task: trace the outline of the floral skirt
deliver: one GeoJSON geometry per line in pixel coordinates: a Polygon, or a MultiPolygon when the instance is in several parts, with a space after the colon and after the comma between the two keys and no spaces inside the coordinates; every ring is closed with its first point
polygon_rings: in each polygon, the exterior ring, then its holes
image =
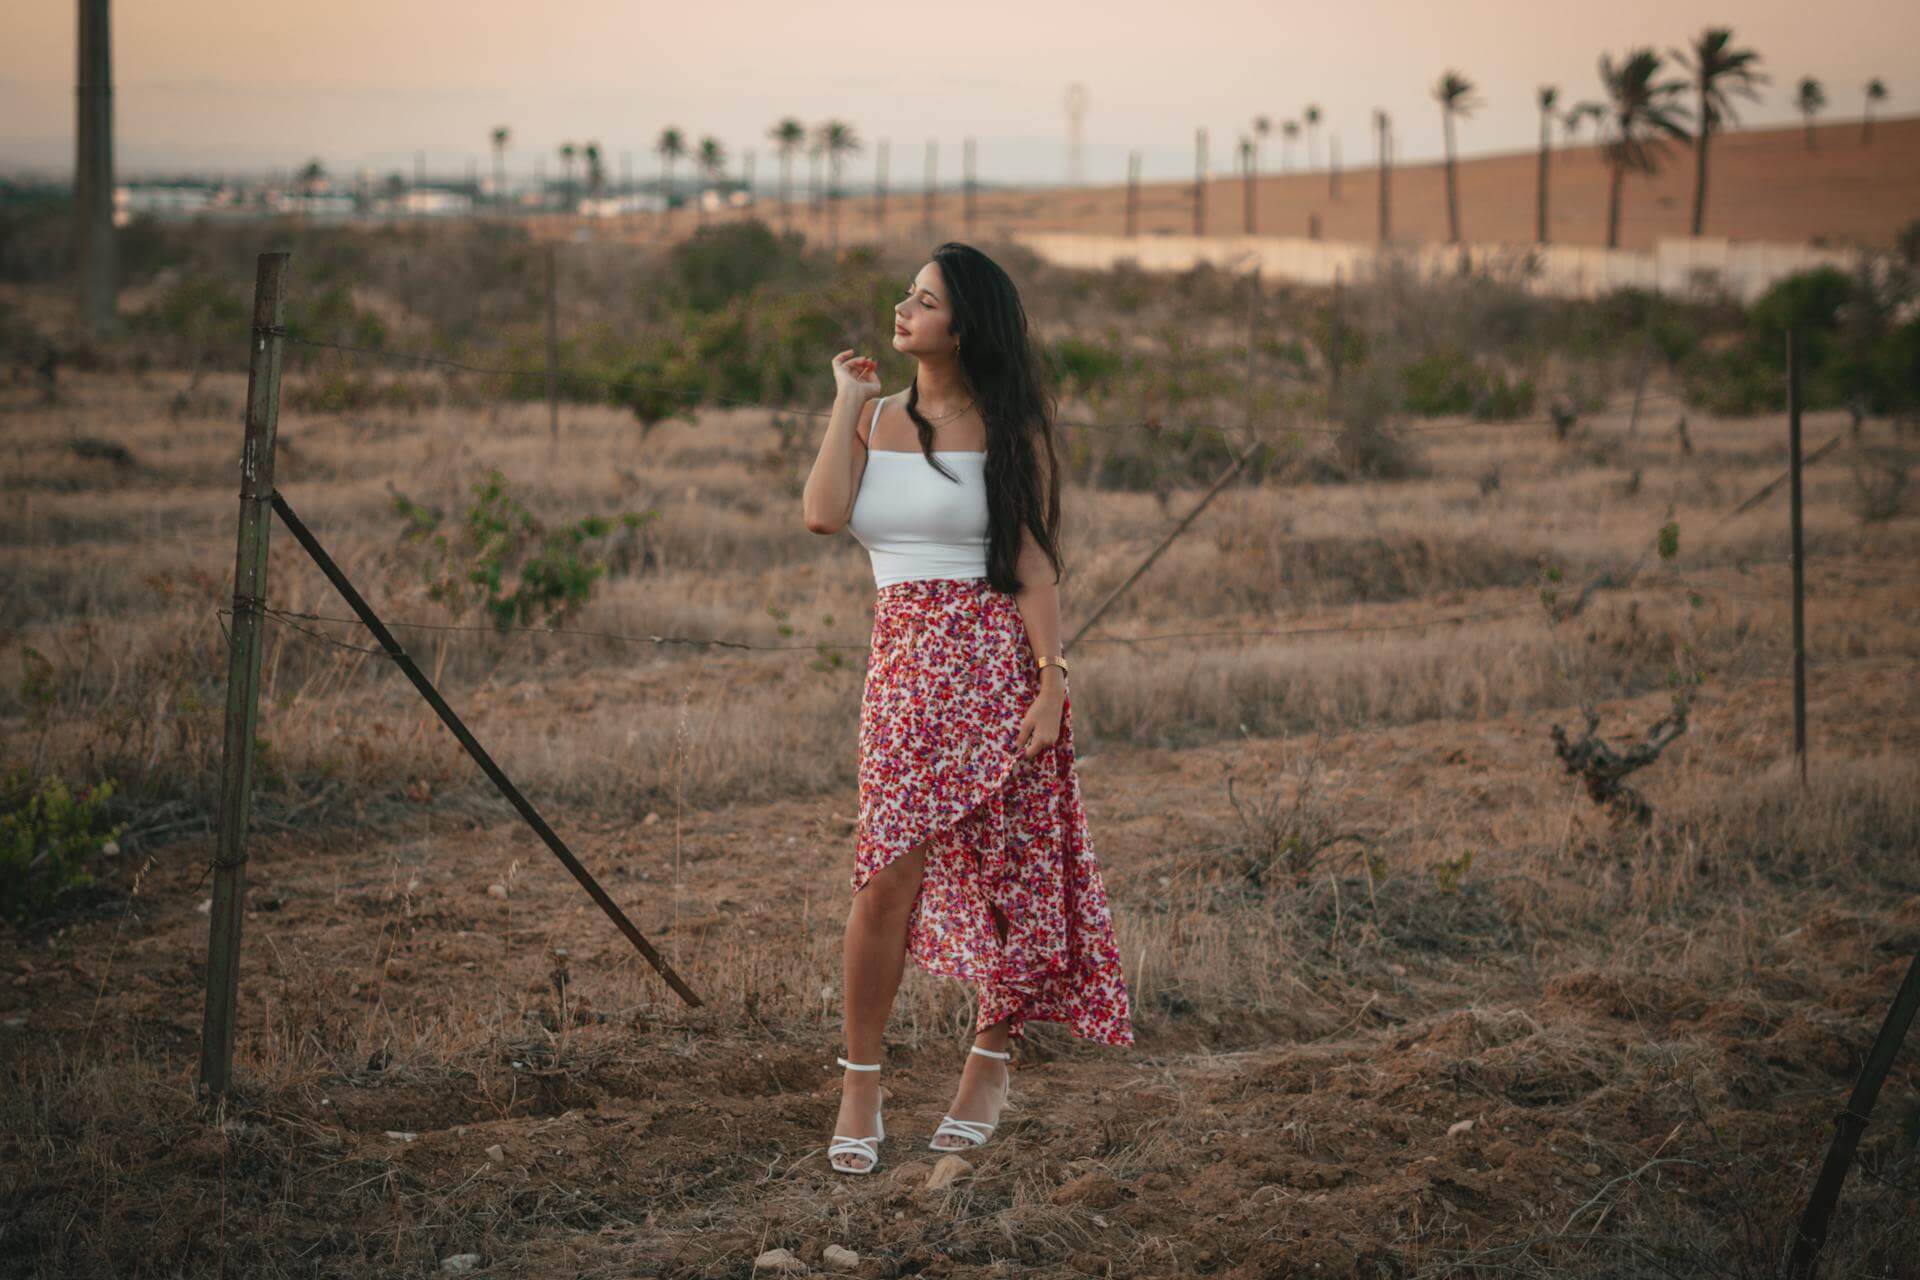
{"type": "Polygon", "coordinates": [[[1013,747],[1022,720],[1041,683],[1015,597],[992,588],[985,578],[941,578],[899,582],[878,589],[859,731],[859,804],[853,891],[899,856],[926,841],[924,875],[908,923],[907,955],[924,970],[977,984],[980,999],[975,1032],[1006,1019],[1015,1038],[1026,1020],[1059,1021],[1081,1038],[1121,1046],[1133,1044],[1129,1000],[1104,883],[1093,850],[1074,766],[1070,694],[1065,699],[1057,742],[1026,760],[1013,747]]]}

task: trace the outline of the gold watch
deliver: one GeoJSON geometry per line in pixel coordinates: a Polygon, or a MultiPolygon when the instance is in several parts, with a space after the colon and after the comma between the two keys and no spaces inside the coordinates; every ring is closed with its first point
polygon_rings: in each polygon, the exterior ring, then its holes
{"type": "Polygon", "coordinates": [[[1064,655],[1059,656],[1042,656],[1036,659],[1036,670],[1043,670],[1049,666],[1056,666],[1060,668],[1064,677],[1068,675],[1069,667],[1064,655]]]}

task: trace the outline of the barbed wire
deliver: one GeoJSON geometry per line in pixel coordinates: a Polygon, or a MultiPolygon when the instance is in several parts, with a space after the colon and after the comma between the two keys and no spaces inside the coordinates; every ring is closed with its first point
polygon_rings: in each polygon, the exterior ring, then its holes
{"type": "MultiPolygon", "coordinates": [[[[481,366],[443,357],[395,351],[307,337],[280,326],[261,326],[258,331],[300,346],[447,369],[491,377],[547,380],[549,370],[481,366]]],[[[675,394],[664,383],[627,380],[557,368],[550,372],[554,381],[598,386],[621,392],[643,391],[686,404],[715,402],[734,407],[762,409],[774,413],[815,418],[831,418],[831,411],[775,404],[696,389],[675,394]]],[[[1174,434],[1203,431],[1226,435],[1229,430],[1213,423],[1174,425],[1153,419],[1116,423],[1100,423],[1071,419],[1056,419],[1057,427],[1098,431],[1146,430],[1174,434]]],[[[1459,423],[1415,425],[1396,429],[1407,433],[1456,432],[1476,428],[1495,427],[1505,429],[1555,424],[1552,414],[1532,417],[1475,420],[1459,423]]],[[[1341,435],[1344,427],[1291,424],[1281,429],[1281,434],[1341,435]]],[[[1685,400],[1684,394],[1658,389],[1641,393],[1637,398],[1642,405],[1659,400],[1685,400]]],[[[1631,398],[1603,403],[1595,412],[1606,412],[1628,407],[1631,398]]]]}
{"type": "MultiPolygon", "coordinates": [[[[825,641],[795,644],[764,644],[734,640],[651,634],[638,635],[581,628],[545,626],[508,626],[433,623],[380,619],[386,627],[445,632],[578,636],[631,644],[676,644],[694,647],[721,647],[747,651],[775,652],[782,651],[871,650],[871,642],[825,641]]],[[[1240,638],[1289,638],[1335,634],[1390,633],[1517,616],[1532,611],[1539,606],[1526,604],[1396,623],[1320,625],[1272,629],[1235,629],[1152,633],[1148,635],[1107,634],[1084,638],[1078,644],[1101,643],[1138,644],[1164,640],[1229,637],[1240,638]]],[[[361,618],[282,609],[262,604],[262,616],[335,647],[387,657],[381,648],[353,644],[299,624],[304,620],[367,627],[361,618]]],[[[224,606],[214,609],[218,617],[232,617],[234,610],[224,606]]]]}
{"type": "MultiPolygon", "coordinates": [[[[1244,628],[1159,633],[1131,636],[1109,633],[1081,639],[1079,645],[1090,643],[1140,644],[1175,639],[1242,638],[1292,638],[1336,634],[1393,633],[1520,616],[1542,605],[1524,604],[1395,623],[1319,625],[1272,629],[1244,628]]],[[[765,652],[793,651],[870,650],[871,642],[825,641],[795,644],[761,644],[746,641],[653,634],[639,635],[572,627],[475,625],[382,619],[385,626],[460,633],[568,635],[632,644],[677,645],[765,652]]],[[[1657,532],[1622,575],[1602,571],[1587,581],[1571,606],[1556,610],[1551,604],[1544,605],[1550,618],[1561,621],[1578,613],[1598,590],[1631,588],[1658,549],[1663,535],[1657,532]]],[[[262,616],[334,647],[381,656],[391,656],[379,647],[356,645],[299,624],[304,621],[366,626],[364,619],[276,608],[261,602],[262,616]]],[[[1730,523],[1752,511],[1786,479],[1784,475],[1764,485],[1711,522],[1688,543],[1705,542],[1730,523]]],[[[1807,456],[1802,465],[1815,463],[1834,450],[1843,438],[1837,435],[1807,456]]],[[[232,616],[232,609],[218,606],[215,619],[232,616]]]]}

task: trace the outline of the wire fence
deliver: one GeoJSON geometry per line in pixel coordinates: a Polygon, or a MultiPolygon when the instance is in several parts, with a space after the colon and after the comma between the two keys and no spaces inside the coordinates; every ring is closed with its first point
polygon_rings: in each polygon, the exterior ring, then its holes
{"type": "MultiPolygon", "coordinates": [[[[665,383],[612,378],[565,369],[519,369],[477,365],[442,357],[373,348],[296,334],[283,327],[262,327],[261,331],[296,345],[498,378],[547,380],[574,385],[592,385],[627,394],[643,393],[687,404],[716,403],[731,407],[760,409],[784,415],[829,418],[831,411],[725,395],[701,389],[687,390],[665,383]]],[[[1055,427],[1108,432],[1143,430],[1174,435],[1193,433],[1233,434],[1216,423],[1172,424],[1155,420],[1103,423],[1057,418],[1055,427]]],[[[1550,415],[1483,419],[1460,423],[1427,424],[1395,428],[1398,432],[1417,433],[1448,432],[1481,427],[1515,428],[1556,424],[1557,419],[1550,415]]],[[[1344,429],[1338,426],[1290,424],[1278,431],[1282,435],[1307,434],[1338,435],[1344,429]]],[[[1638,394],[1640,405],[1685,400],[1683,393],[1657,389],[1638,394]]],[[[1633,406],[1635,396],[1604,402],[1595,412],[1613,412],[1633,406]]]]}
{"type": "MultiPolygon", "coordinates": [[[[278,337],[290,345],[412,366],[499,379],[536,379],[552,396],[559,385],[592,386],[616,393],[645,395],[689,405],[709,403],[819,419],[832,416],[830,411],[684,388],[662,382],[618,378],[550,365],[533,369],[485,365],[450,357],[342,342],[292,331],[284,325],[258,325],[255,333],[278,337]]],[[[1169,631],[1135,635],[1107,633],[1078,639],[1077,643],[1147,644],[1167,640],[1218,639],[1280,639],[1345,634],[1402,633],[1516,617],[1543,609],[1539,602],[1394,622],[1301,625],[1288,627],[1169,631]]],[[[555,625],[507,626],[384,620],[390,627],[426,632],[583,637],[623,644],[671,645],[754,652],[824,652],[868,650],[870,642],[841,640],[795,643],[762,643],[715,637],[630,633],[555,625]]],[[[1177,426],[1154,419],[1123,422],[1095,422],[1069,418],[1056,420],[1057,427],[1104,432],[1142,430],[1178,436],[1211,433],[1225,438],[1243,463],[1250,454],[1249,436],[1337,435],[1345,429],[1337,425],[1295,424],[1263,431],[1256,423],[1233,429],[1211,421],[1177,426]]],[[[367,625],[359,618],[277,608],[259,602],[261,615],[307,638],[347,651],[392,657],[384,648],[353,643],[305,624],[367,625]]],[[[1482,427],[1517,428],[1552,425],[1562,433],[1577,416],[1564,412],[1550,415],[1483,419],[1390,428],[1395,432],[1422,433],[1455,432],[1482,427]]],[[[1679,392],[1640,387],[1629,395],[1605,402],[1588,413],[1634,409],[1686,399],[1679,392]]],[[[1602,586],[1630,584],[1637,577],[1657,546],[1657,537],[1620,579],[1602,575],[1581,588],[1575,612],[1602,586]]],[[[1721,518],[1720,525],[1748,510],[1776,486],[1776,481],[1721,518]]],[[[345,414],[321,414],[317,421],[338,420],[353,425],[345,414]]],[[[232,608],[218,608],[217,616],[232,617],[232,608]]]]}
{"type": "MultiPolygon", "coordinates": [[[[1089,643],[1142,644],[1168,640],[1213,639],[1287,639],[1343,634],[1380,634],[1422,631],[1446,626],[1507,619],[1538,612],[1551,619],[1578,613],[1598,590],[1631,587],[1658,551],[1662,536],[1657,532],[1622,575],[1598,574],[1581,587],[1572,604],[1558,609],[1543,602],[1499,607],[1398,622],[1325,624],[1268,629],[1248,628],[1162,632],[1138,635],[1108,633],[1082,637],[1075,647],[1089,643]]],[[[869,651],[870,641],[827,641],[778,644],[709,637],[627,633],[559,626],[498,626],[383,619],[388,627],[431,632],[518,635],[574,636],[624,644],[727,649],[750,652],[790,652],[869,651]]],[[[389,655],[379,647],[354,644],[301,624],[315,622],[366,627],[359,618],[277,608],[261,603],[261,613],[272,621],[331,647],[383,657],[389,655]]],[[[1789,479],[1786,472],[1758,488],[1688,541],[1702,544],[1735,520],[1755,510],[1789,479]]],[[[1842,443],[1842,436],[1835,436],[1805,457],[1805,466],[1824,459],[1842,443]]],[[[218,606],[217,617],[232,617],[232,609],[218,606]]]]}

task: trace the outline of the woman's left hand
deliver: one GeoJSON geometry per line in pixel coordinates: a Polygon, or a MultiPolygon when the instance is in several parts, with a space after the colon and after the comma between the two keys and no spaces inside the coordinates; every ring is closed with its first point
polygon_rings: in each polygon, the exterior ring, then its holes
{"type": "Polygon", "coordinates": [[[1030,704],[1021,721],[1014,746],[1023,759],[1032,759],[1041,751],[1054,745],[1059,738],[1064,704],[1064,690],[1049,688],[1039,692],[1030,704]]]}

